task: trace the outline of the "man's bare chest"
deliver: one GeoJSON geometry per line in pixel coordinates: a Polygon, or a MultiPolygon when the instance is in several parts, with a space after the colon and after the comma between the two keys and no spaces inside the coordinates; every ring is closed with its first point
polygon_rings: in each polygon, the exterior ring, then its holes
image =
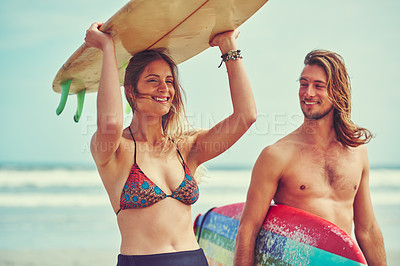
{"type": "Polygon", "coordinates": [[[320,150],[307,147],[308,148],[300,149],[287,168],[285,172],[285,176],[282,181],[287,180],[294,186],[298,186],[300,190],[311,189],[318,189],[322,194],[324,191],[349,192],[354,192],[358,187],[362,173],[362,165],[356,153],[350,150],[336,149],[320,150]]]}

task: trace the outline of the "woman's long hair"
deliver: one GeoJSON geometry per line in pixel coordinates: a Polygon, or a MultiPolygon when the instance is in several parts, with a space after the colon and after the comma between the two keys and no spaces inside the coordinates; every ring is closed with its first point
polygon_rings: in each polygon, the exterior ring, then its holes
{"type": "Polygon", "coordinates": [[[328,79],[327,84],[328,96],[334,108],[334,128],[337,135],[337,139],[345,146],[355,147],[369,142],[372,137],[371,133],[368,129],[360,127],[353,123],[351,119],[351,89],[350,80],[342,57],[336,53],[324,50],[313,50],[305,57],[304,64],[307,65],[317,65],[322,67],[326,72],[328,79]]]}
{"type": "Polygon", "coordinates": [[[162,117],[162,128],[165,136],[172,139],[178,139],[182,137],[184,131],[184,127],[188,125],[185,111],[184,100],[185,95],[178,79],[178,70],[177,66],[171,57],[167,54],[165,49],[150,49],[135,54],[131,59],[126,69],[124,83],[126,98],[133,112],[135,112],[135,100],[139,94],[137,88],[139,78],[147,65],[158,60],[164,60],[170,66],[173,78],[173,85],[175,90],[175,94],[170,111],[162,117]]]}
{"type": "MultiPolygon", "coordinates": [[[[198,131],[194,129],[190,126],[187,118],[184,100],[185,96],[184,91],[179,83],[177,66],[173,59],[167,54],[166,49],[161,48],[157,49],[149,49],[135,54],[130,60],[125,73],[124,85],[126,98],[134,114],[136,103],[135,105],[135,100],[139,95],[137,88],[137,84],[140,76],[148,64],[158,60],[164,60],[170,66],[173,78],[173,83],[175,94],[170,111],[162,117],[162,126],[163,132],[166,137],[165,142],[169,139],[176,141],[193,134],[198,131]]],[[[202,165],[200,165],[193,174],[197,182],[200,182],[205,174],[206,168],[202,165]]]]}

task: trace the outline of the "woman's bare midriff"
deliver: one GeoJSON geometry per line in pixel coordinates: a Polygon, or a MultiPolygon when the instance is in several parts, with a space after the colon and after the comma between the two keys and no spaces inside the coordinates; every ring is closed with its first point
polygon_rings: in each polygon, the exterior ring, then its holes
{"type": "Polygon", "coordinates": [[[151,206],[138,209],[129,209],[123,210],[118,214],[117,218],[122,240],[120,250],[121,254],[128,255],[141,255],[163,253],[173,252],[198,249],[199,247],[194,234],[191,215],[191,207],[182,203],[175,199],[171,198],[167,198],[151,206]]]}

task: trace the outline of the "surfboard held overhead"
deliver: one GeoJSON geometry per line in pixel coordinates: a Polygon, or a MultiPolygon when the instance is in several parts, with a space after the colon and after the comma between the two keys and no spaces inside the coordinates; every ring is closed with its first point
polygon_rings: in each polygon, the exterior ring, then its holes
{"type": "MultiPolygon", "coordinates": [[[[112,35],[115,43],[120,83],[123,84],[125,69],[132,55],[140,51],[153,48],[166,48],[177,64],[181,63],[209,48],[209,41],[218,33],[236,29],[247,20],[269,0],[168,0],[131,0],[115,14],[102,26],[101,30],[112,35]],[[149,16],[149,10],[151,10],[151,16],[149,16]]],[[[67,95],[72,94],[77,94],[82,91],[89,92],[97,92],[100,79],[102,60],[102,51],[82,44],[63,65],[54,78],[52,87],[54,91],[62,94],[57,114],[60,114],[65,106],[67,95]],[[68,94],[66,93],[67,84],[69,84],[68,94]]],[[[81,111],[80,104],[75,118],[79,118],[81,111]]]]}

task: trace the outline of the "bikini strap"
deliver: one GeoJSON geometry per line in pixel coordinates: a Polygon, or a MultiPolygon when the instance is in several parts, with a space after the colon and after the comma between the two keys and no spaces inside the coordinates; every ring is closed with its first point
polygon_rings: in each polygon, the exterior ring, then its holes
{"type": "Polygon", "coordinates": [[[137,147],[135,139],[133,136],[130,126],[128,128],[130,132],[132,138],[134,142],[135,146],[134,161],[135,164],[136,162],[136,145],[137,147]]]}
{"type": "Polygon", "coordinates": [[[185,162],[182,155],[181,154],[177,145],[178,144],[175,144],[174,140],[171,139],[172,143],[174,144],[179,155],[183,163],[184,166],[185,164],[185,162]]]}

